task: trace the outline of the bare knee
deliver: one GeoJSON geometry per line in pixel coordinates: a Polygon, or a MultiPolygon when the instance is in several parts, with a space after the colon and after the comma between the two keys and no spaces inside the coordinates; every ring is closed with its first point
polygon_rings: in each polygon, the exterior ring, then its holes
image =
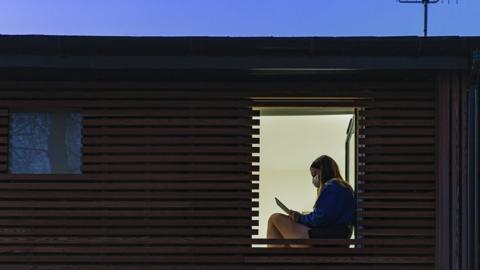
{"type": "Polygon", "coordinates": [[[271,215],[270,216],[268,220],[268,225],[270,226],[276,224],[279,219],[282,218],[282,214],[278,213],[275,213],[271,215]]]}

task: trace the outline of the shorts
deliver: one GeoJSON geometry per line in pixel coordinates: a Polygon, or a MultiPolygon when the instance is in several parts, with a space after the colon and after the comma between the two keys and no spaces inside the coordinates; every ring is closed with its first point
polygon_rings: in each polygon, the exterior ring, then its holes
{"type": "Polygon", "coordinates": [[[348,226],[344,224],[338,224],[340,225],[335,225],[319,227],[315,227],[311,228],[308,232],[310,238],[344,238],[348,239],[351,237],[352,233],[352,229],[348,226]]]}

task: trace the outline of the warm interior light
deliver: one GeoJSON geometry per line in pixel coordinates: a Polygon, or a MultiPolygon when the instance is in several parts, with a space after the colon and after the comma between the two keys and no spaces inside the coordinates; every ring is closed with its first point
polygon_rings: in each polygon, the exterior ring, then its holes
{"type": "Polygon", "coordinates": [[[260,161],[259,202],[259,234],[252,237],[257,238],[266,238],[267,221],[270,215],[276,212],[284,213],[275,203],[274,197],[280,198],[289,208],[299,211],[312,211],[316,196],[316,190],[311,181],[311,176],[309,172],[309,166],[314,159],[323,154],[327,154],[336,160],[344,178],[345,158],[345,145],[346,131],[353,114],[353,108],[297,108],[293,109],[283,108],[266,108],[260,110],[260,161]]]}

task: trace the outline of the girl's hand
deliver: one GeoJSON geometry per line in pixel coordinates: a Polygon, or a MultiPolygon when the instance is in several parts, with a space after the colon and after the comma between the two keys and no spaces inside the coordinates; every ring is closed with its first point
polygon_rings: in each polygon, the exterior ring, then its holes
{"type": "Polygon", "coordinates": [[[296,211],[292,210],[289,210],[289,216],[292,221],[297,222],[299,218],[300,213],[296,211]]]}

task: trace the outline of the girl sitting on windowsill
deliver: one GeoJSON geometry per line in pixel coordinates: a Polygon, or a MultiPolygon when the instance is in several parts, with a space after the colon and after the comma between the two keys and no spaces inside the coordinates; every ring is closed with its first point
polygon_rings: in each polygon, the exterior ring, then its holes
{"type": "MultiPolygon", "coordinates": [[[[314,238],[350,238],[355,217],[355,206],[354,193],[352,187],[342,178],[337,164],[333,159],[326,155],[322,155],[313,162],[310,167],[310,172],[313,178],[312,183],[317,189],[317,198],[314,207],[314,211],[305,215],[290,209],[290,214],[274,213],[269,217],[267,231],[267,238],[272,239],[287,239],[299,238],[303,239],[314,238]]],[[[281,245],[269,244],[268,247],[283,247],[286,245],[281,245]]],[[[293,245],[292,243],[291,247],[308,247],[311,245],[293,245]]]]}

